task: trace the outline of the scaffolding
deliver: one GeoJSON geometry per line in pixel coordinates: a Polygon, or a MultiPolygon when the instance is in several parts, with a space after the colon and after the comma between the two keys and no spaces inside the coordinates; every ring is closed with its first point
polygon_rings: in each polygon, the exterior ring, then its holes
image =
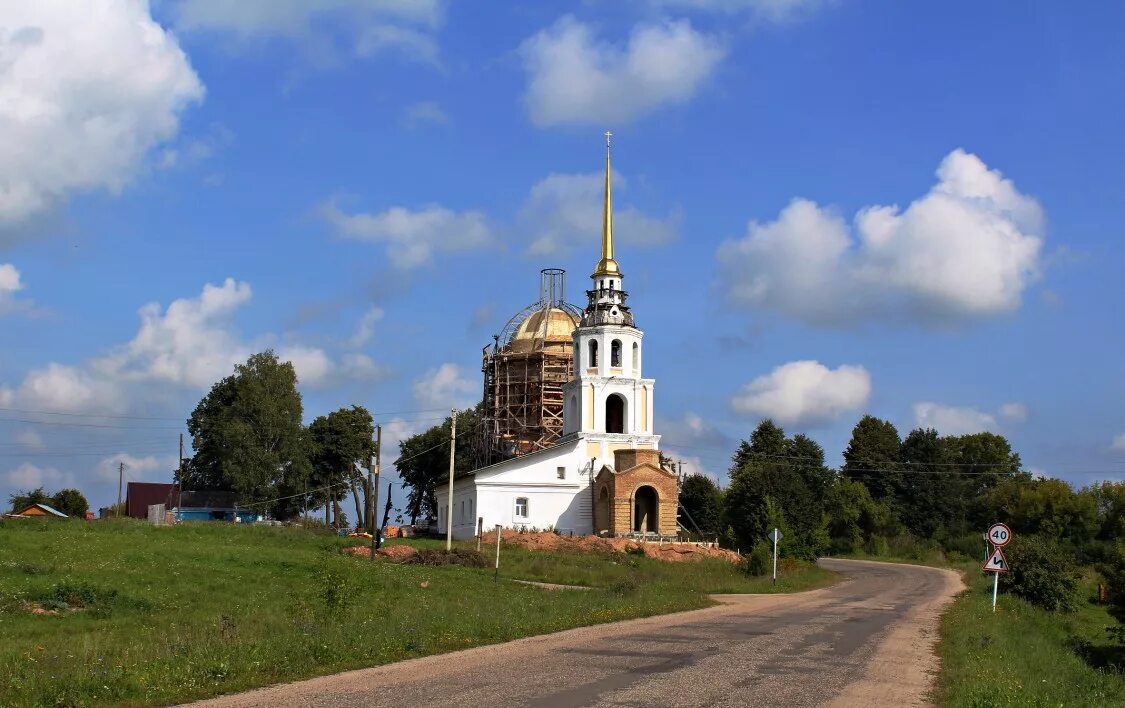
{"type": "Polygon", "coordinates": [[[564,408],[563,385],[573,377],[573,331],[581,319],[582,310],[564,301],[565,271],[558,269],[543,269],[540,274],[539,299],[512,317],[490,345],[483,348],[482,369],[484,376],[482,437],[477,448],[477,466],[483,466],[551,446],[562,435],[564,408]]]}

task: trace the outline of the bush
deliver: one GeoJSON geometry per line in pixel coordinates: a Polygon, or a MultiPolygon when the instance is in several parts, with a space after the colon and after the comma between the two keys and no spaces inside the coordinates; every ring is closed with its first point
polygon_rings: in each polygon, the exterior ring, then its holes
{"type": "Polygon", "coordinates": [[[1125,541],[1119,541],[1112,550],[1108,553],[1105,561],[1098,565],[1098,569],[1107,581],[1111,602],[1118,607],[1125,607],[1125,541]]]}
{"type": "Polygon", "coordinates": [[[1072,611],[1076,608],[1080,576],[1075,567],[1071,555],[1052,539],[1044,536],[1029,535],[1015,538],[1004,551],[1011,570],[1008,574],[1008,591],[1050,611],[1072,611]]]}
{"type": "Polygon", "coordinates": [[[754,576],[763,576],[769,574],[772,569],[772,555],[771,544],[765,541],[760,541],[752,548],[751,553],[744,557],[742,562],[743,570],[748,574],[754,576]]]}

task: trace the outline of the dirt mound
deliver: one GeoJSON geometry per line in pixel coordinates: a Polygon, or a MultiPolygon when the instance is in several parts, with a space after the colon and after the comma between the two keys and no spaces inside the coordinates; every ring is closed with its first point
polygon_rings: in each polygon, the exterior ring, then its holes
{"type": "MultiPolygon", "coordinates": [[[[641,554],[664,561],[696,561],[708,558],[719,558],[736,564],[741,560],[737,553],[715,547],[691,543],[643,542],[622,538],[604,538],[591,535],[579,536],[568,536],[547,532],[520,532],[505,528],[502,532],[502,542],[535,551],[557,551],[587,553],[608,553],[617,552],[641,554]]],[[[496,544],[496,531],[485,533],[482,540],[483,544],[496,544]]]]}
{"type": "MultiPolygon", "coordinates": [[[[395,545],[393,546],[382,546],[377,553],[377,558],[385,558],[392,561],[398,562],[402,562],[406,559],[417,554],[418,550],[410,546],[402,545],[395,545]]],[[[349,554],[367,558],[370,558],[370,547],[366,545],[344,547],[343,552],[349,554]]]]}

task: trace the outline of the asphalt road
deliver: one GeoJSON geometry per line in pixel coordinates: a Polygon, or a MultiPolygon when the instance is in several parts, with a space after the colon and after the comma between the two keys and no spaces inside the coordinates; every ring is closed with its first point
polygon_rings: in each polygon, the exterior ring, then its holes
{"type": "Polygon", "coordinates": [[[579,706],[923,706],[937,665],[933,653],[937,616],[962,585],[953,572],[915,566],[825,559],[821,564],[844,575],[846,580],[823,590],[784,596],[719,596],[723,605],[702,610],[586,628],[266,688],[202,703],[208,706],[535,706],[540,708],[579,706]]]}

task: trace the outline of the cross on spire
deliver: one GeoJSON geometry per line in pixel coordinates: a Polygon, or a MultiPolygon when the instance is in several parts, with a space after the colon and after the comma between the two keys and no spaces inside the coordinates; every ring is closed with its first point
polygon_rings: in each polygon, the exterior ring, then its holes
{"type": "Polygon", "coordinates": [[[613,134],[612,132],[607,130],[605,133],[606,142],[607,148],[610,147],[611,141],[612,136],[613,138],[613,134]]]}

